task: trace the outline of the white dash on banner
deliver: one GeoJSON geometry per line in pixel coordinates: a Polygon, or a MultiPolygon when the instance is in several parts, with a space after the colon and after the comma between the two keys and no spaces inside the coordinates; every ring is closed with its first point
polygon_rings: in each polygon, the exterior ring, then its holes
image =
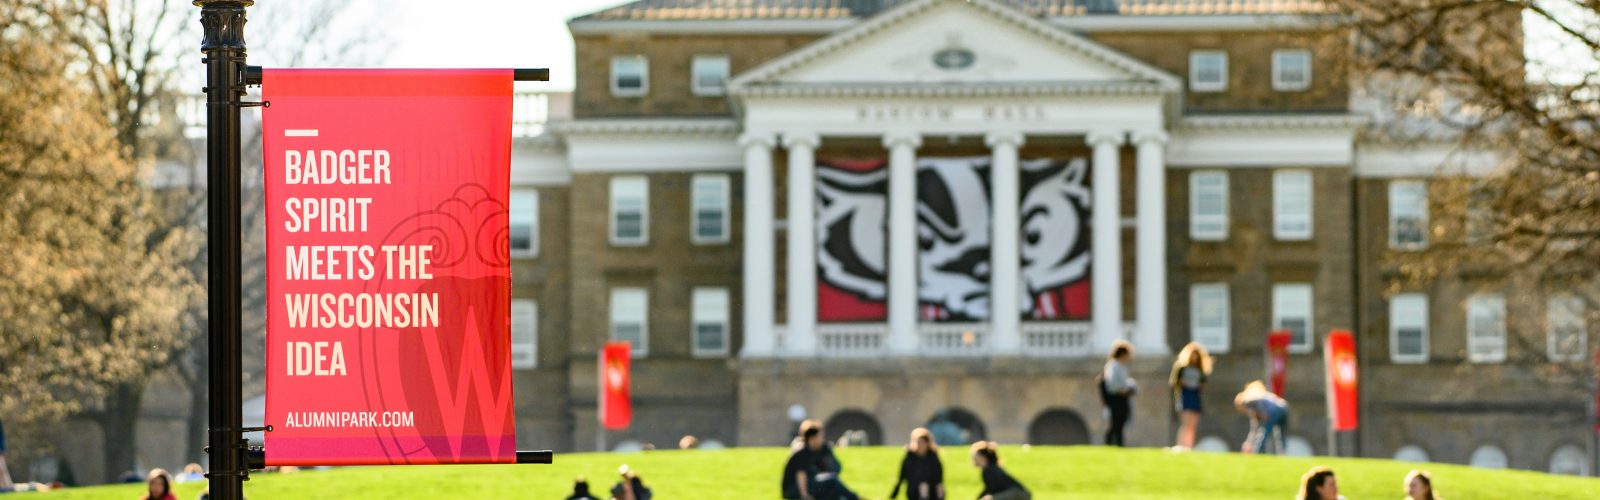
{"type": "Polygon", "coordinates": [[[319,131],[316,129],[284,129],[284,137],[317,137],[319,131]]]}

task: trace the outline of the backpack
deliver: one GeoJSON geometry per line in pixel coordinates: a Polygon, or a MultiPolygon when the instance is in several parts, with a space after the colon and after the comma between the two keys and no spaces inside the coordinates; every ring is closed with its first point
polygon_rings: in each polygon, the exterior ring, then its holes
{"type": "Polygon", "coordinates": [[[1104,373],[1103,371],[1096,374],[1094,378],[1103,406],[1110,407],[1113,396],[1108,390],[1104,377],[1104,373]]]}

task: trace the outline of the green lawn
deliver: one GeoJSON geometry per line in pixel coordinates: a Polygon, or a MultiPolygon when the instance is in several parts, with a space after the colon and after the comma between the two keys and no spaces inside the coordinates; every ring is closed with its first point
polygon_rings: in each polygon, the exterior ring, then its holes
{"type": "MultiPolygon", "coordinates": [[[[304,498],[513,498],[562,499],[568,494],[573,476],[589,476],[596,492],[608,491],[620,463],[630,464],[661,499],[728,499],[777,498],[778,477],[788,451],[767,447],[716,451],[658,451],[629,454],[557,454],[555,465],[367,467],[279,474],[257,474],[245,487],[251,499],[304,498]]],[[[1284,500],[1293,497],[1300,474],[1315,464],[1334,467],[1343,494],[1352,500],[1402,498],[1401,479],[1415,464],[1370,459],[1257,457],[1234,454],[1174,453],[1153,449],[1114,449],[1098,447],[1037,447],[1027,451],[1017,446],[1002,446],[1000,455],[1007,469],[1041,499],[1072,498],[1211,498],[1284,500]]],[[[1443,496],[1450,499],[1600,499],[1600,479],[1573,478],[1519,471],[1493,471],[1452,465],[1426,464],[1443,496]]],[[[887,498],[903,450],[896,448],[873,447],[838,450],[846,483],[865,499],[887,498]]],[[[942,449],[951,500],[973,499],[982,486],[963,449],[942,449]]],[[[143,485],[118,485],[40,494],[40,498],[138,498],[143,485]]],[[[198,493],[198,486],[180,485],[180,500],[193,500],[198,493]]]]}

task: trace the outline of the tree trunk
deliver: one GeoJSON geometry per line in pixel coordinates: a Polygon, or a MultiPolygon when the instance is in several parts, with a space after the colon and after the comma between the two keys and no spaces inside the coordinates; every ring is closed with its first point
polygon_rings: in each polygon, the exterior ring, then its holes
{"type": "Polygon", "coordinates": [[[135,382],[127,382],[115,385],[104,401],[104,407],[96,419],[101,428],[104,439],[106,482],[115,482],[126,472],[138,472],[136,449],[136,425],[141,409],[143,392],[145,388],[143,380],[135,382]]]}

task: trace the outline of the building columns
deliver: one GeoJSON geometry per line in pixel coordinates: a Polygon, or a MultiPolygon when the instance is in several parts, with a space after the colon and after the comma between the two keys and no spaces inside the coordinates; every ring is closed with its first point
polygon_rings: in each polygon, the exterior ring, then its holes
{"type": "Polygon", "coordinates": [[[770,357],[774,354],[775,266],[773,216],[773,177],[772,150],[775,141],[771,134],[746,133],[739,138],[739,144],[745,151],[743,249],[743,342],[742,357],[770,357]]]}
{"type": "Polygon", "coordinates": [[[1092,331],[1094,349],[1099,352],[1108,352],[1112,343],[1122,338],[1122,302],[1120,192],[1120,147],[1126,142],[1123,131],[1100,130],[1089,133],[1085,141],[1093,148],[1091,182],[1093,200],[1092,205],[1091,277],[1092,331]]]}
{"type": "Polygon", "coordinates": [[[888,224],[889,253],[887,266],[889,286],[887,309],[889,335],[886,342],[891,355],[913,355],[917,352],[919,343],[917,331],[918,309],[916,188],[916,164],[915,151],[922,143],[921,136],[913,132],[894,132],[884,136],[883,145],[889,149],[888,224]]]}
{"type": "Polygon", "coordinates": [[[784,133],[783,144],[788,153],[787,240],[786,260],[787,264],[786,290],[787,322],[785,354],[795,356],[810,356],[816,354],[817,300],[818,296],[816,254],[818,250],[815,226],[816,214],[815,158],[814,151],[820,143],[819,135],[807,132],[784,133]]]}
{"type": "Polygon", "coordinates": [[[1022,133],[1014,131],[989,132],[984,141],[991,149],[991,196],[990,315],[990,354],[1006,356],[1021,354],[1022,342],[1020,330],[1021,309],[1019,299],[1021,289],[1020,278],[1020,177],[1018,161],[1018,149],[1025,140],[1022,133]]]}
{"type": "Polygon", "coordinates": [[[1166,291],[1166,183],[1164,150],[1168,135],[1158,130],[1135,133],[1132,139],[1136,146],[1137,208],[1136,240],[1137,332],[1133,340],[1137,352],[1143,355],[1165,355],[1170,353],[1166,333],[1167,322],[1166,291]]]}

